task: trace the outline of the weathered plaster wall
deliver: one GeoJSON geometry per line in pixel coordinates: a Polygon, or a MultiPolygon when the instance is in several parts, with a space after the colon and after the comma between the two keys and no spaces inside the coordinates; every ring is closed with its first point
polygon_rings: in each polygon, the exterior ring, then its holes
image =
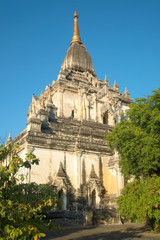
{"type": "Polygon", "coordinates": [[[78,94],[75,92],[70,91],[66,90],[63,93],[63,100],[64,98],[63,105],[63,116],[66,117],[72,117],[72,110],[74,110],[74,117],[77,118],[78,116],[77,117],[78,107],[78,94]]]}

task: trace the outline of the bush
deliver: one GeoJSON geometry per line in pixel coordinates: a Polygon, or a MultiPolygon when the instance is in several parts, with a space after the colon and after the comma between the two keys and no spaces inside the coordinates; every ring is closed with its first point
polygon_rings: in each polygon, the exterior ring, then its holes
{"type": "Polygon", "coordinates": [[[0,146],[0,239],[13,240],[30,240],[32,239],[37,240],[46,235],[43,233],[48,227],[52,227],[51,223],[45,224],[43,220],[45,216],[44,214],[38,214],[53,208],[56,203],[57,205],[57,199],[55,194],[50,186],[44,185],[38,185],[34,183],[30,184],[23,184],[17,185],[20,178],[22,182],[24,178],[23,174],[19,174],[21,168],[31,168],[31,165],[36,164],[38,165],[39,161],[36,156],[30,153],[26,154],[25,160],[20,158],[17,153],[18,149],[18,144],[13,147],[9,146],[8,147],[0,146]]]}
{"type": "Polygon", "coordinates": [[[60,208],[60,203],[58,200],[57,194],[53,191],[53,189],[50,185],[46,184],[37,184],[33,182],[34,183],[27,184],[23,184],[15,185],[6,190],[6,197],[11,200],[15,200],[19,202],[21,205],[21,203],[25,204],[29,204],[34,208],[38,208],[40,204],[41,205],[42,205],[41,209],[41,213],[46,213],[51,210],[51,206],[53,207],[58,205],[60,208]],[[50,204],[44,204],[49,200],[50,198],[50,204]]]}
{"type": "Polygon", "coordinates": [[[160,177],[159,177],[155,175],[146,179],[136,180],[130,183],[128,183],[122,191],[122,195],[117,199],[118,206],[118,210],[119,210],[121,215],[125,217],[128,221],[130,218],[132,222],[146,222],[146,223],[154,232],[160,231],[160,177]]]}

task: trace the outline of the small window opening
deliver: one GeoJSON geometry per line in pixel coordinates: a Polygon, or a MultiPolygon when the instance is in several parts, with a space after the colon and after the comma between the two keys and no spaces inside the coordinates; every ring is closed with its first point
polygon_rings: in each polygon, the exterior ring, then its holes
{"type": "Polygon", "coordinates": [[[103,124],[108,124],[108,111],[104,113],[103,118],[103,124]]]}
{"type": "Polygon", "coordinates": [[[74,118],[74,110],[72,110],[71,117],[74,118]]]}

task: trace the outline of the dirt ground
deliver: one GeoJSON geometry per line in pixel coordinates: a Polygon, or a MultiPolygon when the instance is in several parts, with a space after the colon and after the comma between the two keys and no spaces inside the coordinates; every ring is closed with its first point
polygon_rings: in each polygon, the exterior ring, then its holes
{"type": "Polygon", "coordinates": [[[149,232],[149,230],[142,224],[134,224],[114,225],[93,226],[83,226],[66,223],[61,223],[61,230],[57,232],[53,232],[53,233],[49,232],[45,238],[42,239],[47,240],[53,240],[51,239],[58,240],[133,240],[141,240],[139,239],[148,240],[160,240],[160,234],[156,234],[149,232]]]}

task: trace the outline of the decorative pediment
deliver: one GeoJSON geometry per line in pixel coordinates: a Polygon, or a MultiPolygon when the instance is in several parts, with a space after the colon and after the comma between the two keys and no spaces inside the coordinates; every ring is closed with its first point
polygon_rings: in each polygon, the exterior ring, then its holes
{"type": "Polygon", "coordinates": [[[62,161],[61,163],[60,161],[59,168],[57,173],[57,177],[55,181],[54,180],[54,184],[57,188],[57,191],[60,191],[62,189],[66,191],[67,192],[73,192],[75,191],[67,174],[64,168],[63,167],[62,161]]]}
{"type": "Polygon", "coordinates": [[[101,181],[97,175],[94,168],[94,166],[92,163],[91,170],[89,178],[87,185],[88,189],[89,189],[89,193],[91,193],[95,188],[98,193],[100,195],[104,193],[105,189],[101,181]]]}
{"type": "Polygon", "coordinates": [[[57,173],[57,177],[66,178],[67,175],[66,174],[64,168],[63,170],[63,166],[61,162],[60,161],[59,168],[57,173]]]}
{"type": "Polygon", "coordinates": [[[97,95],[97,99],[101,101],[106,101],[106,97],[108,99],[109,98],[110,99],[114,98],[112,96],[112,92],[110,90],[110,86],[106,84],[98,91],[97,95]]]}
{"type": "Polygon", "coordinates": [[[105,102],[101,108],[101,112],[102,116],[104,112],[105,113],[107,111],[112,115],[114,115],[114,112],[111,104],[107,101],[108,102],[105,102]]]}
{"type": "Polygon", "coordinates": [[[93,163],[92,165],[90,174],[90,178],[94,179],[97,178],[96,172],[95,171],[93,163]]]}

